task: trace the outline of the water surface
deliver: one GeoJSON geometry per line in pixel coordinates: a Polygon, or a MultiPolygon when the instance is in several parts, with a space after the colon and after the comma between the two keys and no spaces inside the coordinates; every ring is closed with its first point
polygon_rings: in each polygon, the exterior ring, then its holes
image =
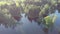
{"type": "MultiPolygon", "coordinates": [[[[39,24],[35,21],[34,20],[30,21],[27,16],[25,18],[25,14],[21,14],[22,16],[22,17],[19,22],[21,24],[15,24],[17,23],[13,24],[7,26],[6,24],[1,24],[0,27],[0,34],[46,34],[43,30],[42,23],[41,25],[37,25],[39,24]]],[[[52,13],[57,15],[57,18],[54,24],[54,28],[53,26],[52,30],[53,28],[52,33],[49,29],[48,34],[59,34],[60,26],[59,28],[60,24],[60,12],[59,14],[57,9],[55,13],[52,13]]],[[[8,24],[8,23],[7,22],[7,24],[8,24]]]]}

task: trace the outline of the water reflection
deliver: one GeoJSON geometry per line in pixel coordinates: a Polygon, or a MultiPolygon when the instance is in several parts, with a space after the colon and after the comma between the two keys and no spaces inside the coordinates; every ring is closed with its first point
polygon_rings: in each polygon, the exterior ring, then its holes
{"type": "MultiPolygon", "coordinates": [[[[2,23],[0,24],[0,34],[60,34],[59,31],[60,31],[60,27],[59,28],[60,24],[59,23],[60,21],[59,21],[60,19],[59,18],[60,18],[59,14],[60,15],[60,13],[58,13],[58,10],[55,11],[55,13],[52,13],[57,15],[57,18],[55,22],[54,25],[53,25],[54,27],[52,27],[52,31],[50,31],[51,29],[49,28],[49,29],[44,28],[44,25],[42,23],[41,24],[36,22],[34,19],[30,19],[30,18],[28,18],[28,16],[25,17],[25,14],[21,14],[22,15],[22,18],[20,19],[19,23],[2,23]],[[38,24],[40,24],[39,26],[38,24]],[[19,24],[20,23],[20,24],[19,24]]],[[[50,14],[51,15],[51,14],[50,14]]]]}
{"type": "MultiPolygon", "coordinates": [[[[60,34],[60,26],[59,28],[60,22],[59,24],[60,20],[60,14],[58,10],[55,10],[55,13],[52,13],[57,16],[57,17],[54,23],[52,28],[52,32],[49,31],[49,34],[60,34]]],[[[52,16],[52,14],[49,15],[52,16]]]]}
{"type": "Polygon", "coordinates": [[[55,30],[60,34],[60,26],[59,28],[60,24],[60,12],[59,14],[58,9],[56,12],[57,18],[54,24],[55,30]]]}
{"type": "MultiPolygon", "coordinates": [[[[41,34],[39,33],[44,34],[41,27],[39,25],[38,27],[37,21],[36,23],[33,19],[31,23],[28,18],[29,17],[22,17],[21,21],[23,22],[23,27],[22,28],[26,34],[41,34]]],[[[24,14],[23,13],[23,15],[24,15],[24,14]]]]}
{"type": "MultiPolygon", "coordinates": [[[[15,28],[17,21],[10,15],[12,14],[5,14],[2,12],[4,11],[0,12],[0,26],[1,24],[7,28],[10,27],[11,28],[15,28]]],[[[20,19],[19,18],[19,20],[20,20],[20,19]]]]}
{"type": "Polygon", "coordinates": [[[8,15],[11,14],[11,15],[15,20],[19,21],[21,17],[20,13],[22,12],[22,7],[19,6],[18,8],[14,2],[13,4],[9,5],[5,4],[5,5],[0,6],[0,12],[1,12],[8,15]]]}

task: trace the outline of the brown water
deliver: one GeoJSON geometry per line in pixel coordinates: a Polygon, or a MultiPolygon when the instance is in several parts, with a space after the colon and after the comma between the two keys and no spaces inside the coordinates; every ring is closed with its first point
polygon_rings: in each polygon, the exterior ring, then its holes
{"type": "Polygon", "coordinates": [[[57,10],[54,14],[58,15],[57,16],[57,18],[55,22],[53,27],[52,28],[52,32],[50,28],[47,32],[47,29],[45,29],[43,30],[43,26],[44,28],[43,24],[38,25],[40,24],[33,20],[31,21],[27,18],[29,17],[25,17],[25,14],[21,14],[22,16],[22,17],[19,22],[20,23],[15,23],[10,25],[6,25],[9,23],[5,24],[4,23],[0,25],[0,34],[47,34],[48,31],[48,34],[59,34],[60,26],[60,12],[59,14],[57,10]],[[44,31],[45,30],[45,33],[44,31]]]}

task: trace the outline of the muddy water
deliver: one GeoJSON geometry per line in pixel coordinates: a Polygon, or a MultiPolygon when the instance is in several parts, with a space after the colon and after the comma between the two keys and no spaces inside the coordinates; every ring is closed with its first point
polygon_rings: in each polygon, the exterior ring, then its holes
{"type": "MultiPolygon", "coordinates": [[[[6,26],[8,25],[4,24],[2,25],[1,23],[0,28],[0,34],[46,34],[48,33],[46,33],[43,31],[42,23],[41,25],[37,25],[39,24],[33,20],[31,22],[26,15],[26,17],[25,18],[25,14],[21,14],[22,16],[22,17],[19,22],[20,23],[15,23],[14,25],[14,23],[10,25],[6,26]]],[[[49,29],[48,34],[49,34],[59,34],[60,28],[60,12],[59,14],[57,10],[55,11],[57,12],[53,13],[57,15],[57,18],[54,24],[54,27],[53,27],[51,32],[49,29]]],[[[8,23],[7,22],[7,24],[8,24],[8,23]]]]}

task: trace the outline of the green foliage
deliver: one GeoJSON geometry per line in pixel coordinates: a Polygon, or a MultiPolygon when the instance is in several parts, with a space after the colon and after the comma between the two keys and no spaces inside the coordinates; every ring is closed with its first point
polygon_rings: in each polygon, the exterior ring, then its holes
{"type": "Polygon", "coordinates": [[[51,1],[51,3],[54,4],[58,1],[52,0],[51,1]]]}
{"type": "Polygon", "coordinates": [[[48,16],[44,18],[46,22],[46,24],[52,23],[52,20],[50,16],[48,16]]]}
{"type": "MultiPolygon", "coordinates": [[[[57,4],[57,1],[56,0],[47,0],[45,1],[46,3],[43,2],[44,0],[15,0],[14,2],[13,0],[2,0],[2,1],[0,1],[0,6],[4,5],[3,6],[6,4],[11,8],[11,7],[14,8],[10,5],[15,3],[16,4],[16,7],[23,7],[23,9],[25,13],[28,13],[31,8],[31,10],[34,10],[34,9],[40,8],[41,11],[40,11],[39,15],[41,16],[41,15],[46,14],[47,11],[46,10],[48,10],[51,7],[52,4],[54,6],[57,4]],[[33,5],[37,3],[41,4],[41,6],[33,5]],[[27,2],[28,4],[25,4],[24,2],[27,2]],[[48,4],[51,3],[51,5],[48,4]],[[29,3],[31,3],[30,5],[29,3]],[[30,2],[31,1],[31,2],[30,2]],[[47,1],[47,2],[46,2],[47,1]],[[40,3],[39,2],[40,2],[40,3]]],[[[55,20],[56,17],[54,17],[54,19],[52,20],[52,18],[50,16],[48,16],[44,18],[46,22],[46,24],[53,23],[55,20]]],[[[7,14],[8,13],[8,10],[7,9],[2,9],[0,8],[4,14],[7,14]]],[[[60,1],[60,0],[57,0],[60,1]]],[[[32,12],[32,11],[31,12],[32,12]]]]}
{"type": "Polygon", "coordinates": [[[44,26],[45,24],[45,28],[46,26],[48,28],[53,25],[57,17],[55,16],[57,15],[52,15],[54,16],[47,16],[44,18],[45,22],[44,26]]]}
{"type": "Polygon", "coordinates": [[[3,5],[5,5],[7,3],[2,1],[0,2],[0,6],[3,5]]]}
{"type": "MultiPolygon", "coordinates": [[[[30,5],[26,5],[24,9],[24,12],[27,13],[29,12],[29,10],[33,10],[39,8],[40,8],[40,6],[30,5]]],[[[31,11],[31,12],[32,12],[33,11],[31,11]]]]}
{"type": "Polygon", "coordinates": [[[47,11],[45,10],[48,10],[50,6],[47,4],[45,4],[43,8],[41,10],[39,14],[40,16],[44,14],[46,14],[47,11]]]}

